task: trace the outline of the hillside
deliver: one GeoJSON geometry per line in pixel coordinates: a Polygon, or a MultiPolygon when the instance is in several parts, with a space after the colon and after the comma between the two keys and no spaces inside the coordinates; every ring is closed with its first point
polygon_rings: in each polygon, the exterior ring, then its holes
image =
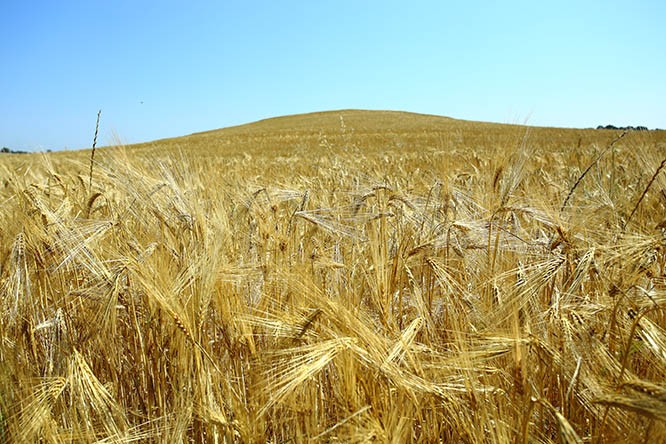
{"type": "Polygon", "coordinates": [[[89,151],[1,156],[0,171],[0,442],[100,442],[193,443],[312,442],[517,443],[592,443],[666,442],[666,150],[663,132],[629,132],[541,128],[462,121],[443,117],[383,111],[334,111],[269,119],[254,123],[138,145],[96,150],[92,171],[89,151]]]}
{"type": "MultiPolygon", "coordinates": [[[[229,155],[244,153],[258,154],[265,150],[284,154],[297,149],[343,148],[356,147],[365,150],[390,150],[395,148],[432,149],[447,149],[465,148],[482,149],[489,146],[515,147],[527,141],[533,149],[548,149],[572,148],[593,144],[606,144],[622,131],[583,129],[567,129],[469,121],[440,116],[393,111],[339,110],[277,117],[237,126],[196,133],[181,137],[158,140],[131,146],[141,150],[155,153],[178,149],[192,150],[198,154],[229,155]]],[[[651,131],[640,135],[645,139],[666,143],[666,131],[651,131]]]]}
{"type": "Polygon", "coordinates": [[[273,117],[242,125],[194,134],[192,135],[215,134],[225,135],[238,134],[270,134],[295,132],[306,133],[319,129],[326,131],[340,131],[342,123],[360,133],[371,133],[379,131],[390,131],[403,132],[429,130],[435,131],[449,130],[454,127],[470,123],[464,121],[441,116],[395,111],[343,110],[328,111],[273,117]]]}
{"type": "Polygon", "coordinates": [[[175,138],[163,139],[142,144],[136,144],[137,148],[151,148],[166,149],[187,146],[193,149],[203,148],[218,153],[221,148],[227,153],[267,148],[272,151],[297,147],[308,148],[328,147],[355,144],[368,148],[380,145],[391,147],[396,141],[417,138],[420,144],[425,144],[429,138],[438,137],[443,134],[462,129],[474,131],[483,128],[508,129],[507,126],[464,121],[438,116],[392,111],[339,110],[275,117],[241,125],[202,132],[175,138]]]}

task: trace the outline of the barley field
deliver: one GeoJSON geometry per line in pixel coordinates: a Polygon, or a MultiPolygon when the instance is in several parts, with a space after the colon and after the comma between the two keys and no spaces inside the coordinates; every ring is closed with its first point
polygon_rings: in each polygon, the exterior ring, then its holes
{"type": "Polygon", "coordinates": [[[90,177],[90,151],[0,156],[0,442],[28,443],[366,443],[666,443],[666,131],[575,130],[491,124],[404,113],[349,110],[287,117],[151,143],[97,149],[90,177]]]}

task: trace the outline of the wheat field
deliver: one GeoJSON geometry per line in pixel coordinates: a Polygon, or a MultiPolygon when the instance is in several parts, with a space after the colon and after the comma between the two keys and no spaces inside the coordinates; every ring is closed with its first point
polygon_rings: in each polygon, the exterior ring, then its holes
{"type": "Polygon", "coordinates": [[[393,112],[340,111],[288,117],[146,144],[98,149],[89,178],[90,151],[0,156],[0,334],[0,441],[33,443],[241,443],[374,442],[407,443],[611,443],[666,442],[666,133],[560,129],[488,124],[393,112]]]}

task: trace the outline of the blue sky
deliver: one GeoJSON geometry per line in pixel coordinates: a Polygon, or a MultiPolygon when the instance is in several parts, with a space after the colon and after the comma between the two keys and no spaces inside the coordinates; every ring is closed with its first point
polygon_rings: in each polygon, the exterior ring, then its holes
{"type": "Polygon", "coordinates": [[[37,150],[90,147],[97,110],[102,109],[99,145],[145,141],[234,125],[279,115],[344,108],[385,109],[437,114],[465,119],[550,126],[590,127],[600,124],[633,125],[666,128],[666,3],[662,1],[572,1],[550,2],[524,1],[361,1],[149,1],[1,1],[0,8],[0,145],[16,149],[37,150]]]}

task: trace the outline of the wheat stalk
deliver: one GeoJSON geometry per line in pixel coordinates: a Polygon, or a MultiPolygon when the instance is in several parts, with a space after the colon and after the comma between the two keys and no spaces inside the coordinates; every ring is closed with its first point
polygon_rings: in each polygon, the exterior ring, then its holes
{"type": "Polygon", "coordinates": [[[101,113],[101,108],[97,114],[94,136],[91,153],[90,159],[89,180],[89,189],[93,190],[92,189],[92,181],[93,173],[94,157],[96,148],[99,126],[100,119],[101,113]]]}
{"type": "Polygon", "coordinates": [[[580,183],[583,179],[589,172],[592,168],[613,146],[627,134],[627,131],[624,131],[617,137],[595,158],[578,178],[572,187],[569,191],[560,209],[561,213],[566,207],[569,200],[580,183]]]}
{"type": "Polygon", "coordinates": [[[645,188],[642,193],[624,224],[622,230],[625,231],[627,226],[633,217],[641,203],[659,174],[666,165],[666,158],[664,158],[658,167],[645,188]]]}

